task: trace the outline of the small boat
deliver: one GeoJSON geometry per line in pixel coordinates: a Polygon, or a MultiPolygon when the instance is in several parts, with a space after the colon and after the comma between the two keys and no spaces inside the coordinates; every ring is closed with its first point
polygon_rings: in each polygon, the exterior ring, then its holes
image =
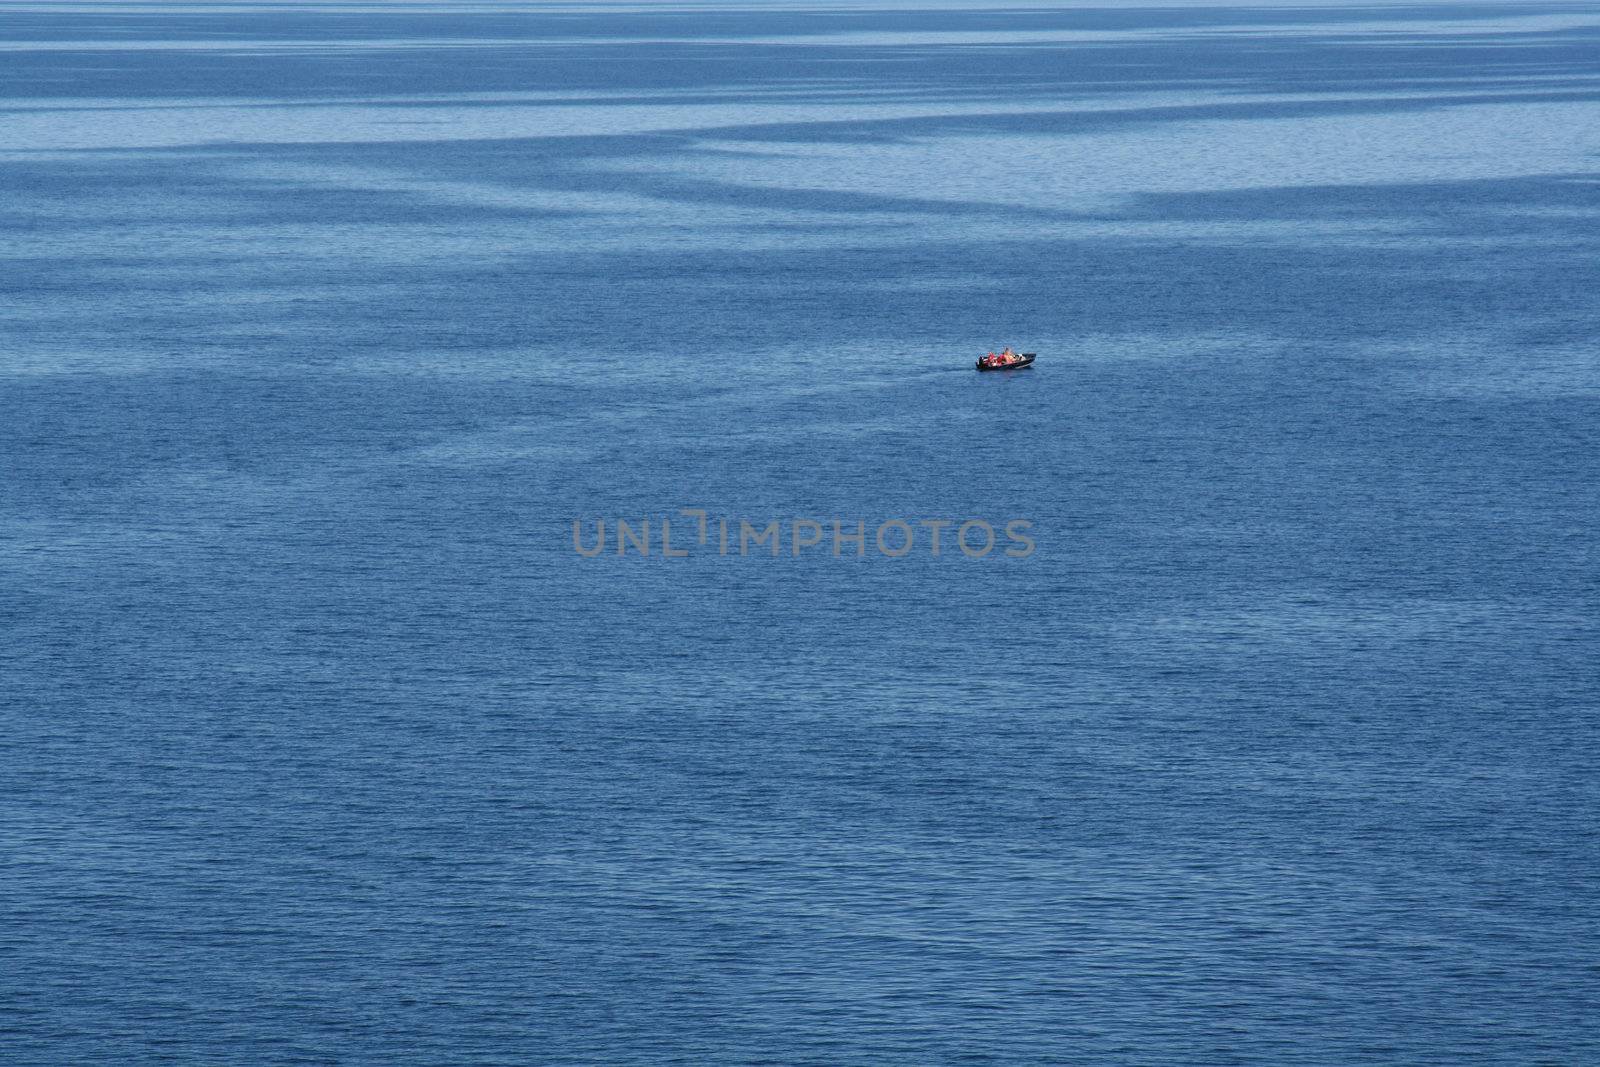
{"type": "Polygon", "coordinates": [[[1005,371],[1021,369],[1031,366],[1037,356],[1033,353],[1020,353],[1018,359],[1014,362],[996,365],[990,364],[983,359],[979,359],[975,365],[978,371],[1005,371]]]}

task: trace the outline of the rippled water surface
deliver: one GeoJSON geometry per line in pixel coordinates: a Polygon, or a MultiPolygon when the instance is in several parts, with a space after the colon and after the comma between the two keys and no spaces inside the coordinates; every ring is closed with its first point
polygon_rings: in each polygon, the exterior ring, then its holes
{"type": "Polygon", "coordinates": [[[1600,1062],[1597,538],[1600,509],[1600,12],[1587,2],[1048,6],[1034,3],[2,2],[0,55],[0,1061],[9,1064],[1583,1064],[1600,1062]],[[872,531],[891,519],[1030,521],[1033,555],[931,553],[926,526],[903,559],[880,554],[872,531]],[[653,523],[652,557],[574,552],[572,521],[653,523]],[[783,554],[718,555],[716,518],[785,523],[783,554]],[[791,547],[791,519],[866,524],[866,556],[791,547]],[[1041,355],[1028,372],[974,375],[972,357],[1004,342],[1041,355]],[[660,519],[671,516],[683,558],[660,558],[660,519]]]}

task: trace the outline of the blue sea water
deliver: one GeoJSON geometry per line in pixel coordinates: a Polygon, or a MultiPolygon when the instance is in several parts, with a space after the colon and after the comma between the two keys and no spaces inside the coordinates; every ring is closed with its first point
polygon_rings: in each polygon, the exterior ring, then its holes
{"type": "Polygon", "coordinates": [[[1209,4],[464,2],[0,2],[0,1060],[3,1064],[1600,1064],[1600,623],[1600,227],[1600,9],[1566,2],[1209,4]],[[921,520],[1030,522],[1031,555],[932,553],[921,520]],[[716,518],[784,523],[783,554],[716,552],[716,518]],[[791,548],[794,519],[866,527],[866,555],[791,548]],[[575,552],[616,521],[653,524],[652,555],[575,552]],[[975,375],[971,359],[1002,343],[1041,354],[1028,372],[975,375]],[[920,537],[903,559],[879,553],[872,531],[898,517],[920,537]],[[660,557],[661,519],[688,556],[660,557]],[[685,507],[714,520],[704,546],[685,507]]]}

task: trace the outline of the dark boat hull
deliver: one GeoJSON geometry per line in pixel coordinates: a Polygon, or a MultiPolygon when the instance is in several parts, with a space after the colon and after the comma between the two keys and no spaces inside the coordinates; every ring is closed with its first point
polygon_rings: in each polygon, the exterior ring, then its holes
{"type": "Polygon", "coordinates": [[[987,365],[980,359],[976,364],[976,369],[981,372],[994,371],[1008,371],[1021,369],[1031,366],[1037,356],[1033,353],[1021,353],[1020,361],[1002,366],[995,366],[987,365]]]}

